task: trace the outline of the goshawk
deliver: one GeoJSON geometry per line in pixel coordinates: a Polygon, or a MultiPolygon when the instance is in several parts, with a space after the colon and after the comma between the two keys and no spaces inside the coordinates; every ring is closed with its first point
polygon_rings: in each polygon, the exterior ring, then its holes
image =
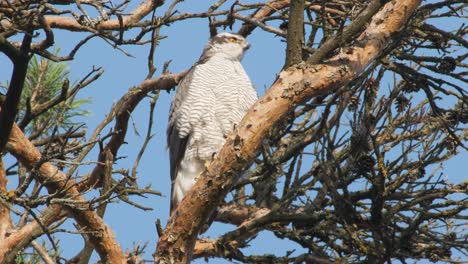
{"type": "Polygon", "coordinates": [[[243,67],[240,62],[245,52],[250,46],[243,36],[227,33],[220,33],[210,39],[197,63],[193,66],[181,82],[172,101],[167,132],[167,142],[170,154],[170,171],[172,183],[171,198],[171,213],[195,183],[198,176],[204,170],[206,161],[211,159],[215,153],[219,151],[225,142],[225,138],[233,130],[234,124],[239,123],[249,108],[257,99],[257,93],[243,67]]]}

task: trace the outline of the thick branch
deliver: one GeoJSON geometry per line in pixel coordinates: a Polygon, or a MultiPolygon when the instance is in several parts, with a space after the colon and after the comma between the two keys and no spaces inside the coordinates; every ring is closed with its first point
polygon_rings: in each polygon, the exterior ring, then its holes
{"type": "Polygon", "coordinates": [[[420,2],[419,0],[402,0],[388,2],[383,9],[375,15],[370,24],[357,40],[360,46],[350,47],[331,59],[327,64],[317,65],[300,64],[289,68],[281,72],[278,78],[266,94],[252,107],[232,134],[228,137],[227,142],[174,212],[171,217],[164,233],[159,240],[155,257],[156,263],[186,263],[190,261],[197,236],[202,226],[242,173],[249,166],[256,155],[263,139],[267,137],[268,133],[272,126],[287,116],[296,106],[305,102],[316,96],[327,94],[348,83],[361,73],[369,63],[377,57],[391,40],[391,35],[399,31],[405,24],[420,2]]]}
{"type": "Polygon", "coordinates": [[[2,52],[14,63],[20,56],[21,55],[18,49],[14,46],[6,39],[2,36],[0,34],[0,51],[2,52]]]}
{"type": "Polygon", "coordinates": [[[0,154],[8,140],[11,129],[16,117],[26,75],[29,61],[29,55],[28,55],[32,39],[32,34],[25,34],[20,50],[14,51],[14,49],[8,41],[4,39],[0,39],[0,51],[5,52],[13,62],[14,66],[11,79],[6,96],[6,100],[2,104],[2,110],[0,113],[0,154]]]}

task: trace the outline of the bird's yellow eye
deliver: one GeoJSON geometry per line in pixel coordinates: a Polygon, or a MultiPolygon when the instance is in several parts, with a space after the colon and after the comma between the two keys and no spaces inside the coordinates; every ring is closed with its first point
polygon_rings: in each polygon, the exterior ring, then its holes
{"type": "Polygon", "coordinates": [[[237,38],[232,37],[228,38],[228,41],[234,43],[238,42],[238,40],[236,39],[237,38]]]}

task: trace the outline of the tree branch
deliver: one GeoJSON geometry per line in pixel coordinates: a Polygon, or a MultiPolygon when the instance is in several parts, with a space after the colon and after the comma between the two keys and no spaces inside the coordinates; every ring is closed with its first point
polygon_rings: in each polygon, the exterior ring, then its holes
{"type": "Polygon", "coordinates": [[[29,59],[29,51],[32,40],[32,32],[25,34],[21,47],[19,50],[14,51],[15,48],[6,40],[4,38],[0,39],[0,51],[3,51],[11,59],[14,66],[11,79],[5,101],[1,104],[0,121],[0,153],[2,152],[8,140],[9,135],[16,117],[18,109],[18,105],[20,101],[23,88],[24,81],[26,77],[29,59]]]}
{"type": "Polygon", "coordinates": [[[38,242],[34,241],[31,244],[34,249],[38,254],[41,258],[44,263],[47,264],[54,264],[55,262],[44,247],[41,246],[38,242]]]}

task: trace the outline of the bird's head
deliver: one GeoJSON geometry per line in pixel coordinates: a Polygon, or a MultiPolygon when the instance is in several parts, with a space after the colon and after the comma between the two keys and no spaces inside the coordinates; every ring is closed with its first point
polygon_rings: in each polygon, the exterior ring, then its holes
{"type": "Polygon", "coordinates": [[[242,60],[244,53],[250,46],[250,45],[243,36],[236,34],[224,32],[218,34],[210,39],[203,53],[202,57],[208,58],[218,54],[224,56],[229,59],[236,60],[242,60]]]}

